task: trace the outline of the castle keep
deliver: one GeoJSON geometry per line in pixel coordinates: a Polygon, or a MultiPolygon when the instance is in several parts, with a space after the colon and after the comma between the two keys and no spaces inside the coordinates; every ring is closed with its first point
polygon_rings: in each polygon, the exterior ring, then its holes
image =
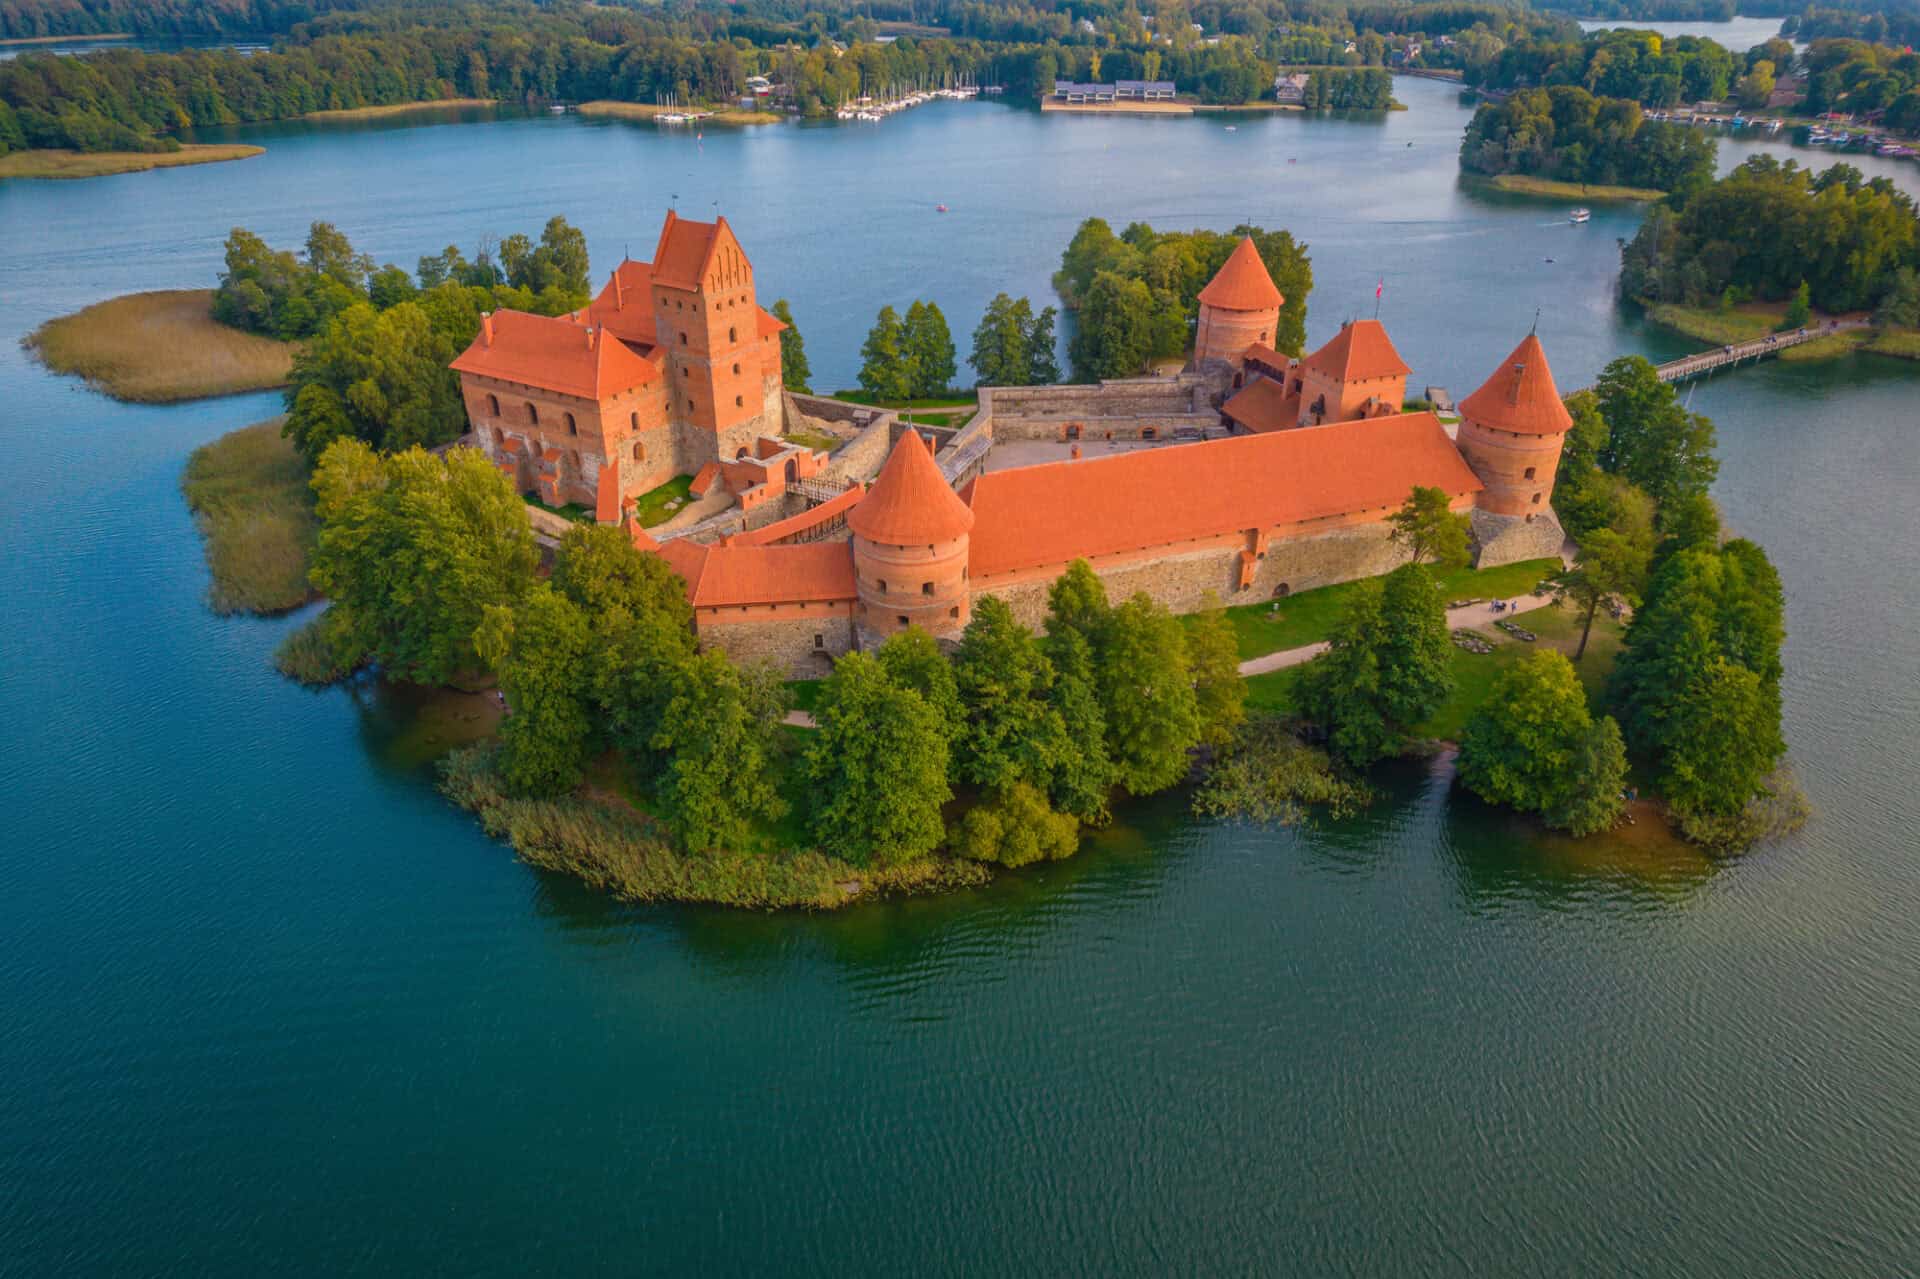
{"type": "Polygon", "coordinates": [[[724,219],[700,224],[668,215],[652,263],[623,262],[590,306],[564,318],[497,312],[456,362],[477,441],[521,489],[554,506],[577,501],[668,562],[685,581],[701,643],[804,674],[824,674],[832,658],[914,625],[948,641],[966,626],[976,597],[993,594],[1037,627],[1051,582],[1075,559],[1087,559],[1116,598],[1144,591],[1175,611],[1194,611],[1210,595],[1239,604],[1387,571],[1405,559],[1386,522],[1415,486],[1437,487],[1472,520],[1480,564],[1556,555],[1565,541],[1550,501],[1568,418],[1538,338],[1529,334],[1462,406],[1457,426],[1403,407],[1409,370],[1378,321],[1351,321],[1322,347],[1296,360],[1272,348],[1282,299],[1251,240],[1243,240],[1201,295],[1193,363],[1180,375],[1078,387],[982,388],[979,412],[956,432],[904,427],[890,415],[784,393],[779,380],[779,322],[756,305],[751,265],[724,219]],[[693,474],[700,507],[647,529],[632,514],[633,498],[681,474],[693,474]],[[998,465],[995,445],[1055,451],[1055,457],[1024,465],[998,465]],[[782,437],[793,425],[838,439],[831,451],[799,446],[782,437]]]}

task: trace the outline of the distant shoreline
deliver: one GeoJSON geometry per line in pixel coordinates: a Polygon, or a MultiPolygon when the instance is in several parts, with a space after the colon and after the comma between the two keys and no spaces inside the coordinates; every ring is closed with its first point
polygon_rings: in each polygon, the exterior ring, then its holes
{"type": "Polygon", "coordinates": [[[673,107],[601,99],[579,104],[573,111],[585,117],[641,120],[657,124],[655,117],[665,113],[697,111],[707,113],[699,120],[690,123],[728,125],[756,125],[777,123],[785,118],[779,113],[733,108],[673,107]]]}
{"type": "Polygon", "coordinates": [[[249,158],[264,153],[265,147],[248,144],[183,144],[178,150],[147,152],[78,152],[61,149],[31,149],[0,156],[0,178],[53,179],[70,180],[249,158]]]}
{"type": "Polygon", "coordinates": [[[469,97],[427,100],[418,102],[312,111],[299,118],[316,122],[345,122],[371,120],[447,109],[496,108],[501,104],[493,99],[469,97]]]}
{"type": "Polygon", "coordinates": [[[135,38],[132,33],[102,33],[81,35],[54,35],[30,37],[15,37],[0,39],[0,47],[27,46],[51,44],[131,40],[135,38]]]}

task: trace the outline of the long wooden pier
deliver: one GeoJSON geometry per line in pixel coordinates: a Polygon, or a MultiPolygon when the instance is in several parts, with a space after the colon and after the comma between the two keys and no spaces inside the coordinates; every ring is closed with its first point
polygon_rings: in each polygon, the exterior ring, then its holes
{"type": "Polygon", "coordinates": [[[1687,356],[1656,366],[1657,375],[1663,382],[1678,383],[1747,361],[1763,359],[1789,347],[1839,333],[1867,328],[1871,322],[1863,317],[1814,324],[1796,331],[1780,333],[1687,356]]]}

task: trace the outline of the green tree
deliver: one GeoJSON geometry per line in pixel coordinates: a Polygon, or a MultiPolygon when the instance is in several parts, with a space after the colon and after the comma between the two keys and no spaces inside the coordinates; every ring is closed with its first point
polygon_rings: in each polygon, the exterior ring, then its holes
{"type": "Polygon", "coordinates": [[[1415,485],[1405,503],[1389,519],[1391,540],[1406,550],[1412,564],[1431,563],[1441,568],[1463,568],[1470,560],[1469,548],[1470,522],[1468,517],[1452,511],[1449,497],[1443,489],[1415,485]]]}
{"type": "Polygon", "coordinates": [[[289,413],[282,432],[312,461],[337,437],[343,419],[355,437],[387,452],[448,442],[465,432],[466,416],[455,375],[447,367],[459,349],[447,335],[436,331],[426,308],[410,300],[380,312],[364,301],[347,308],[295,357],[287,398],[289,413]],[[332,393],[326,397],[302,395],[316,383],[332,393]]]}
{"type": "Polygon", "coordinates": [[[474,639],[488,605],[513,606],[531,588],[538,556],[522,501],[482,452],[453,448],[442,459],[415,448],[383,459],[358,440],[344,439],[328,446],[312,479],[320,525],[310,580],[342,613],[343,637],[355,651],[369,653],[389,677],[421,684],[443,684],[479,665],[474,639]]]}
{"type": "Polygon", "coordinates": [[[1688,413],[1677,399],[1673,388],[1659,379],[1653,366],[1640,356],[1626,356],[1612,361],[1603,371],[1595,388],[1597,403],[1608,425],[1608,445],[1599,458],[1601,468],[1630,480],[1663,505],[1680,498],[1707,491],[1718,470],[1713,423],[1703,415],[1688,413]]]}
{"type": "Polygon", "coordinates": [[[1093,650],[1078,630],[1065,629],[1041,642],[1055,675],[1048,699],[1060,721],[1064,743],[1055,762],[1049,793],[1053,806],[1090,824],[1104,824],[1108,818],[1110,794],[1115,783],[1115,770],[1106,746],[1107,730],[1096,679],[1093,650]]]}
{"type": "Polygon", "coordinates": [[[1658,524],[1660,535],[1653,564],[1656,568],[1670,556],[1682,550],[1693,549],[1714,550],[1720,545],[1722,525],[1718,508],[1709,496],[1703,493],[1686,496],[1670,503],[1658,512],[1658,524]]]}
{"type": "Polygon", "coordinates": [[[938,398],[948,392],[956,375],[955,348],[947,322],[937,304],[916,300],[910,306],[904,322],[901,342],[909,372],[912,397],[924,399],[938,398]]]}
{"type": "Polygon", "coordinates": [[[1778,696],[1757,673],[1722,657],[1715,659],[1675,698],[1659,775],[1659,787],[1676,809],[1684,813],[1726,817],[1738,813],[1751,799],[1763,793],[1767,777],[1785,749],[1780,737],[1778,696]]]}
{"type": "MultiPolygon", "coordinates": [[[[1047,305],[1038,313],[1025,328],[1026,362],[1026,385],[1049,385],[1059,382],[1061,377],[1056,354],[1056,308],[1047,305]]],[[[1023,297],[1021,305],[1027,304],[1023,297]]]]}
{"type": "MultiPolygon", "coordinates": [[[[916,625],[891,635],[874,654],[886,675],[896,684],[919,693],[940,720],[951,747],[957,750],[967,726],[953,665],[929,633],[916,625]]],[[[958,757],[950,753],[950,764],[958,757]]]]}
{"type": "Polygon", "coordinates": [[[1807,323],[1811,314],[1811,302],[1810,287],[1806,281],[1802,280],[1789,303],[1783,317],[1783,327],[1798,329],[1807,323]]]}
{"type": "Polygon", "coordinates": [[[329,277],[358,294],[365,294],[369,276],[373,273],[374,263],[370,256],[355,253],[347,237],[329,222],[317,221],[311,224],[305,247],[306,265],[312,270],[329,277]]]}
{"type": "Polygon", "coordinates": [[[1055,639],[1068,631],[1080,635],[1097,661],[1103,647],[1112,612],[1103,583],[1085,559],[1075,559],[1049,587],[1048,596],[1049,609],[1044,623],[1046,633],[1055,639]]]}
{"type": "Polygon", "coordinates": [[[1379,650],[1383,589],[1378,581],[1363,581],[1349,594],[1329,636],[1327,650],[1307,664],[1298,679],[1298,700],[1303,716],[1325,732],[1329,754],[1350,767],[1365,767],[1393,752],[1401,736],[1385,711],[1379,650]]]}
{"type": "Polygon", "coordinates": [[[1183,627],[1166,609],[1141,592],[1112,610],[1098,654],[1098,675],[1108,736],[1108,753],[1113,762],[1117,782],[1135,795],[1151,794],[1179,782],[1188,770],[1188,751],[1199,741],[1201,726],[1183,627]]]}
{"type": "Polygon", "coordinates": [[[1883,327],[1920,328],[1920,272],[1909,266],[1902,266],[1893,273],[1874,313],[1874,324],[1883,327]]]}
{"type": "Polygon", "coordinates": [[[898,315],[890,305],[882,307],[862,347],[863,364],[859,374],[860,387],[870,395],[884,401],[903,401],[912,397],[913,378],[904,344],[905,329],[898,315]]]}
{"type": "Polygon", "coordinates": [[[1436,714],[1453,690],[1452,645],[1444,605],[1432,574],[1421,565],[1409,563],[1382,578],[1381,631],[1378,642],[1383,705],[1390,722],[1407,728],[1436,714]]]}
{"type": "Polygon", "coordinates": [[[1186,641],[1199,715],[1201,743],[1220,748],[1234,739],[1245,718],[1246,686],[1239,673],[1238,647],[1234,629],[1218,597],[1209,591],[1200,610],[1189,622],[1186,641]]]}
{"type": "Polygon", "coordinates": [[[510,710],[500,726],[499,771],[509,790],[522,795],[554,795],[568,792],[579,782],[592,728],[586,702],[586,663],[591,646],[589,621],[577,606],[542,583],[526,591],[515,603],[487,605],[473,639],[478,656],[495,669],[510,710]]]}
{"type": "Polygon", "coordinates": [[[792,316],[788,300],[783,298],[775,302],[772,314],[786,326],[780,333],[781,377],[783,385],[788,389],[803,392],[810,391],[810,367],[805,354],[803,339],[792,316]]]}
{"type": "Polygon", "coordinates": [[[998,386],[1026,385],[1028,381],[1027,334],[1023,329],[1017,308],[1028,305],[1024,298],[1017,304],[1003,291],[992,299],[973,335],[972,353],[967,361],[975,370],[977,385],[998,386]]]}
{"type": "Polygon", "coordinates": [[[665,708],[654,746],[669,758],[658,789],[666,820],[688,852],[698,853],[719,850],[740,851],[751,845],[757,826],[778,820],[787,809],[771,779],[773,722],[756,711],[743,676],[721,652],[709,650],[682,664],[673,694],[665,708]]]}
{"type": "Polygon", "coordinates": [[[950,842],[958,856],[1017,868],[1041,860],[1058,860],[1072,855],[1078,849],[1078,821],[1071,815],[1051,811],[1043,794],[1033,786],[1019,782],[967,810],[955,827],[950,842]]]}
{"type": "Polygon", "coordinates": [[[1581,835],[1611,825],[1619,813],[1626,761],[1617,726],[1608,718],[1595,725],[1582,688],[1569,661],[1555,650],[1531,652],[1500,674],[1486,701],[1465,726],[1458,759],[1458,775],[1463,785],[1487,801],[1546,816],[1549,823],[1581,835]]]}
{"type": "Polygon", "coordinates": [[[1078,324],[1069,349],[1076,379],[1087,382],[1133,376],[1142,372],[1153,349],[1154,298],[1144,283],[1104,271],[1094,278],[1079,312],[1078,324]]]}
{"type": "Polygon", "coordinates": [[[417,291],[411,277],[400,267],[389,265],[376,272],[369,281],[369,300],[376,309],[383,310],[414,297],[417,291]]]}
{"type": "Polygon", "coordinates": [[[937,715],[919,694],[892,682],[873,655],[854,653],[841,658],[822,685],[814,713],[816,727],[806,754],[806,772],[816,798],[809,825],[821,850],[859,865],[902,863],[926,855],[944,839],[940,810],[949,798],[947,740],[937,715]]]}
{"type": "Polygon", "coordinates": [[[1649,570],[1654,543],[1652,501],[1636,489],[1615,511],[1610,525],[1589,531],[1572,566],[1555,577],[1556,587],[1577,606],[1582,620],[1582,636],[1572,659],[1577,662],[1583,657],[1597,610],[1607,599],[1617,597],[1630,606],[1637,604],[1649,570]]]}
{"type": "Polygon", "coordinates": [[[984,596],[977,600],[952,665],[964,722],[953,762],[956,779],[1001,791],[1017,783],[1046,784],[1065,745],[1063,724],[1047,699],[1053,673],[1047,659],[1031,632],[1017,621],[1010,607],[998,597],[984,596]]]}

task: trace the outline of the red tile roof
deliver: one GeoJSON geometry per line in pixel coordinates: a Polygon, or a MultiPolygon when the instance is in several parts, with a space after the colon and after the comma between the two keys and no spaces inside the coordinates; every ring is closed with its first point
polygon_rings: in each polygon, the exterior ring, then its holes
{"type": "Polygon", "coordinates": [[[1556,388],[1544,351],[1536,336],[1530,333],[1486,382],[1457,406],[1463,417],[1486,427],[1518,433],[1543,435],[1564,433],[1571,427],[1571,419],[1556,388]]]}
{"type": "Polygon", "coordinates": [[[764,308],[757,308],[757,334],[763,338],[783,331],[787,328],[786,324],[764,308]]]}
{"type": "Polygon", "coordinates": [[[974,524],[974,515],[947,482],[916,431],[903,432],[865,498],[849,512],[848,523],[854,533],[871,541],[899,546],[936,543],[951,540],[965,534],[974,524]]]}
{"type": "Polygon", "coordinates": [[[1199,293],[1198,300],[1204,304],[1224,309],[1242,311],[1260,311],[1278,309],[1284,301],[1251,238],[1243,238],[1214,277],[1199,293]]]}
{"type": "Polygon", "coordinates": [[[749,546],[702,545],[680,538],[660,544],[659,552],[687,582],[689,602],[696,608],[754,605],[844,602],[855,598],[855,581],[850,545],[845,542],[820,542],[791,545],[749,546]]]}
{"type": "Polygon", "coordinates": [[[722,244],[730,241],[735,249],[739,247],[724,217],[710,223],[681,219],[670,209],[663,224],[651,269],[654,280],[673,288],[692,290],[699,287],[714,253],[722,244]]]}
{"type": "Polygon", "coordinates": [[[597,401],[653,381],[659,369],[618,340],[606,341],[598,331],[572,317],[547,317],[503,309],[483,319],[483,329],[470,346],[451,363],[452,369],[597,401]]]}
{"type": "Polygon", "coordinates": [[[615,268],[607,284],[587,308],[587,318],[627,342],[642,347],[653,347],[656,343],[655,314],[651,292],[652,275],[651,264],[628,259],[615,268]]]}
{"type": "Polygon", "coordinates": [[[1222,406],[1222,412],[1236,422],[1255,432],[1265,432],[1295,428],[1299,425],[1299,393],[1289,393],[1281,382],[1265,377],[1258,377],[1251,380],[1222,406]]]}
{"type": "Polygon", "coordinates": [[[1399,506],[1415,485],[1440,487],[1453,498],[1475,493],[1483,487],[1432,413],[1416,413],[985,473],[974,480],[963,494],[977,518],[970,540],[970,567],[974,577],[1065,563],[1075,558],[1146,550],[1184,541],[1399,506]]]}
{"type": "Polygon", "coordinates": [[[1411,371],[1398,354],[1382,325],[1376,320],[1349,321],[1330,341],[1302,360],[1302,366],[1343,383],[1367,379],[1408,375],[1411,371]]]}

